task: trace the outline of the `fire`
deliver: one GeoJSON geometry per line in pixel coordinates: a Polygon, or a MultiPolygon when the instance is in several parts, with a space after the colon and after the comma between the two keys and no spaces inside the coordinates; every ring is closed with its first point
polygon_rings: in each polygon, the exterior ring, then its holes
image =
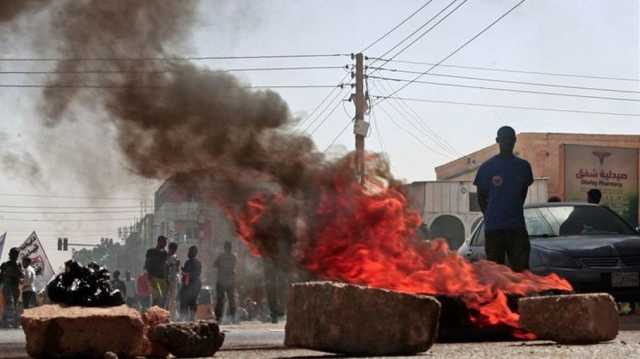
{"type": "MultiPolygon", "coordinates": [[[[366,190],[353,180],[345,180],[345,176],[337,176],[326,186],[320,186],[320,194],[314,210],[313,227],[306,232],[305,247],[296,259],[299,265],[320,278],[395,290],[402,292],[449,296],[460,298],[470,310],[472,323],[480,327],[504,325],[514,328],[514,335],[526,339],[534,339],[532,335],[519,329],[519,315],[511,310],[507,304],[507,295],[522,296],[551,290],[572,291],[571,285],[565,280],[554,274],[544,277],[538,276],[529,272],[515,273],[507,267],[487,261],[470,262],[448,248],[446,242],[438,240],[426,242],[416,238],[415,233],[421,221],[420,216],[409,209],[407,200],[403,194],[392,186],[366,190]]],[[[242,216],[236,217],[240,235],[253,247],[257,249],[255,231],[250,230],[269,209],[263,196],[250,201],[242,216]]]]}

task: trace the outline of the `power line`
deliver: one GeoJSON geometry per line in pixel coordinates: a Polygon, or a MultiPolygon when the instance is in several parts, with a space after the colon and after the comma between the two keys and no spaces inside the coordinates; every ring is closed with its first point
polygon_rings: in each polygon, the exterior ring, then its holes
{"type": "MultiPolygon", "coordinates": [[[[407,45],[394,54],[391,58],[392,59],[398,56],[412,46],[435,28],[441,23],[454,13],[469,0],[464,0],[460,3],[432,26],[426,30],[415,39],[407,45]]],[[[458,0],[453,0],[450,4],[430,19],[422,26],[426,25],[439,16],[443,12],[458,0]]],[[[386,65],[388,62],[384,62],[382,66],[386,65]]],[[[387,56],[388,52],[382,55],[383,56],[387,56]]],[[[375,73],[376,71],[372,72],[375,73]]]]}
{"type": "MultiPolygon", "coordinates": [[[[596,79],[639,82],[640,78],[635,78],[611,77],[607,76],[578,74],[566,73],[548,72],[524,70],[520,70],[504,68],[483,67],[479,66],[472,66],[448,64],[441,64],[437,66],[444,67],[479,70],[485,71],[515,73],[539,75],[564,77],[579,78],[596,79]]],[[[376,57],[366,57],[367,60],[371,59],[396,63],[399,63],[415,65],[433,65],[436,63],[430,62],[413,61],[403,60],[388,59],[376,57]]]]}
{"type": "Polygon", "coordinates": [[[307,124],[302,131],[308,131],[317,121],[319,119],[325,114],[328,109],[332,106],[336,104],[336,101],[340,101],[340,98],[344,92],[344,90],[342,90],[337,92],[334,96],[327,104],[317,115],[314,119],[307,123],[307,124]]]}
{"type": "Polygon", "coordinates": [[[323,125],[330,117],[336,110],[341,104],[342,101],[345,101],[340,99],[332,109],[323,119],[311,132],[310,135],[313,135],[319,128],[323,126],[323,125]]]}
{"type": "MultiPolygon", "coordinates": [[[[504,13],[497,18],[492,22],[471,38],[458,47],[452,52],[441,60],[419,75],[412,80],[408,82],[404,85],[395,90],[390,96],[394,95],[422,77],[438,66],[443,63],[456,54],[472,42],[490,29],[496,24],[513,11],[525,2],[527,0],[521,0],[504,13]]],[[[379,100],[384,102],[384,99],[379,100]]]]}
{"type": "Polygon", "coordinates": [[[12,205],[8,205],[0,204],[0,208],[10,208],[33,209],[60,209],[64,210],[73,209],[130,209],[139,211],[140,207],[139,205],[137,206],[32,206],[12,205]]]}
{"type": "MultiPolygon", "coordinates": [[[[390,102],[385,103],[390,106],[395,112],[420,134],[431,139],[433,141],[433,138],[422,129],[413,121],[404,114],[396,107],[390,102]]],[[[426,147],[433,152],[437,153],[445,157],[455,157],[457,156],[447,149],[445,148],[435,140],[434,143],[441,149],[435,149],[429,145],[425,141],[420,138],[420,142],[426,147]]],[[[383,109],[382,110],[391,117],[391,115],[383,109]]]]}
{"type": "MultiPolygon", "coordinates": [[[[605,88],[583,86],[567,85],[549,83],[545,83],[525,81],[508,80],[470,76],[455,75],[439,73],[430,73],[425,76],[443,77],[472,80],[503,83],[512,84],[519,84],[535,86],[548,87],[562,88],[582,90],[613,92],[626,93],[633,93],[640,94],[640,91],[605,88]]],[[[397,69],[393,69],[380,67],[371,67],[380,71],[384,71],[412,74],[419,74],[422,72],[397,69]]]]}
{"type": "Polygon", "coordinates": [[[141,210],[132,209],[130,210],[124,210],[102,211],[69,211],[65,212],[33,211],[14,211],[0,210],[0,213],[7,214],[31,214],[52,215],[59,215],[82,214],[91,214],[89,215],[98,214],[111,214],[128,213],[139,214],[141,210]]]}
{"type": "Polygon", "coordinates": [[[17,222],[117,222],[132,221],[132,218],[107,218],[85,219],[35,219],[13,218],[4,218],[0,217],[0,220],[4,221],[17,222]]]}
{"type": "MultiPolygon", "coordinates": [[[[316,106],[309,115],[308,115],[301,121],[294,126],[299,128],[303,126],[306,122],[312,118],[318,110],[327,100],[332,94],[340,88],[340,87],[337,86],[331,90],[316,106]]],[[[349,76],[350,72],[347,72],[342,79],[339,80],[339,84],[343,83],[345,79],[349,76]]]]}
{"type": "Polygon", "coordinates": [[[412,13],[407,17],[400,22],[387,32],[375,40],[359,52],[364,52],[375,45],[393,32],[412,18],[432,2],[434,0],[429,0],[412,13]]]}
{"type": "MultiPolygon", "coordinates": [[[[427,124],[425,120],[419,115],[405,102],[401,100],[395,100],[400,106],[400,108],[404,110],[406,115],[407,114],[415,119],[422,129],[422,133],[424,134],[432,140],[441,148],[447,153],[453,156],[458,156],[459,152],[450,144],[446,140],[441,137],[431,128],[427,124]]],[[[388,89],[382,81],[381,85],[385,87],[385,93],[388,89]]],[[[389,103],[397,112],[398,110],[392,105],[393,101],[389,103]]],[[[374,82],[374,86],[379,89],[376,82],[374,82]]]]}
{"type": "MultiPolygon", "coordinates": [[[[152,74],[175,73],[187,72],[186,70],[172,69],[134,71],[120,70],[103,70],[94,69],[90,70],[66,71],[50,70],[52,71],[0,71],[0,74],[152,74]]],[[[343,66],[301,66],[279,67],[265,67],[241,68],[219,69],[221,70],[210,69],[204,70],[208,72],[248,72],[271,71],[292,71],[315,70],[338,69],[348,69],[348,65],[343,66]]]]}
{"type": "MultiPolygon", "coordinates": [[[[63,89],[67,88],[90,89],[153,89],[164,88],[167,86],[132,86],[110,85],[94,85],[72,84],[0,84],[0,88],[44,88],[63,89]]],[[[329,88],[336,87],[336,85],[252,85],[250,86],[240,86],[240,88],[251,89],[282,89],[287,88],[292,89],[315,88],[329,88]]]]}
{"type": "Polygon", "coordinates": [[[382,152],[386,152],[383,140],[382,139],[382,134],[380,130],[379,131],[379,126],[377,123],[377,119],[374,112],[371,114],[372,120],[373,128],[376,133],[377,138],[381,148],[382,152]]]}
{"type": "Polygon", "coordinates": [[[187,60],[192,61],[217,60],[234,60],[257,59],[291,58],[316,58],[339,57],[350,56],[350,54],[342,53],[332,53],[328,54],[298,54],[276,55],[259,55],[237,56],[203,56],[199,57],[195,56],[175,57],[146,57],[136,58],[114,57],[98,57],[56,58],[52,57],[38,58],[0,58],[0,62],[47,62],[70,61],[183,61],[187,60]]]}
{"type": "Polygon", "coordinates": [[[439,155],[443,157],[450,158],[451,156],[442,153],[434,149],[425,143],[421,138],[417,136],[412,132],[408,130],[402,126],[397,122],[395,120],[391,114],[382,107],[378,106],[377,108],[381,109],[385,114],[388,118],[390,120],[399,128],[408,134],[424,147],[431,152],[439,155]]]}
{"type": "Polygon", "coordinates": [[[580,98],[621,101],[636,102],[640,102],[640,99],[613,97],[589,95],[574,94],[554,92],[529,90],[492,87],[458,84],[427,81],[411,80],[394,78],[370,76],[370,78],[390,81],[405,82],[410,83],[425,84],[439,86],[454,87],[485,90],[506,92],[528,94],[548,95],[555,96],[573,97],[580,98]]]}
{"type": "Polygon", "coordinates": [[[489,104],[466,102],[442,100],[438,100],[419,98],[396,97],[382,96],[371,96],[375,98],[401,99],[407,101],[432,103],[447,104],[494,108],[500,108],[524,110],[544,111],[551,112],[578,113],[582,114],[603,115],[634,117],[640,117],[640,114],[630,113],[605,112],[599,111],[573,110],[564,109],[541,107],[521,106],[513,105],[489,104]]]}
{"type": "Polygon", "coordinates": [[[326,153],[332,145],[334,145],[337,140],[341,137],[349,126],[353,123],[353,119],[349,119],[349,120],[346,124],[341,130],[327,146],[324,151],[326,153]]]}
{"type": "MultiPolygon", "coordinates": [[[[132,200],[139,201],[146,199],[141,197],[140,198],[126,197],[112,197],[90,196],[83,196],[67,195],[45,194],[29,194],[7,193],[0,193],[0,196],[11,197],[28,197],[51,198],[79,199],[107,200],[119,200],[134,201],[132,200]]],[[[1,207],[5,205],[0,205],[1,207]]]]}
{"type": "MultiPolygon", "coordinates": [[[[429,19],[414,31],[405,37],[399,42],[394,46],[382,54],[379,58],[382,58],[387,55],[400,46],[429,24],[454,4],[458,0],[452,0],[446,7],[442,9],[437,13],[429,19]]],[[[432,27],[424,32],[423,34],[419,35],[419,39],[426,35],[430,31],[435,27],[432,27]]],[[[443,20],[451,14],[450,12],[448,15],[443,18],[443,20]]],[[[392,58],[398,55],[397,52],[392,58]]],[[[374,60],[373,64],[374,63],[379,60],[374,60]]],[[[468,0],[464,0],[463,4],[468,0]]],[[[383,65],[384,66],[387,62],[384,62],[383,65]]]]}

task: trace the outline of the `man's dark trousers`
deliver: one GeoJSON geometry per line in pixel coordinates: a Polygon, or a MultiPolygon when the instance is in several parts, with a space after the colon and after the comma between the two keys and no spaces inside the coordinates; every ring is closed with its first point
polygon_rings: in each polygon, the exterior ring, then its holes
{"type": "Polygon", "coordinates": [[[235,296],[235,289],[233,284],[216,283],[216,302],[215,311],[216,317],[218,321],[222,321],[223,312],[225,300],[225,295],[228,300],[229,308],[229,314],[234,320],[236,311],[235,296]]]}
{"type": "Polygon", "coordinates": [[[500,264],[506,264],[505,259],[508,260],[509,266],[516,272],[521,272],[529,269],[529,263],[530,245],[528,233],[524,227],[517,229],[511,229],[489,230],[485,231],[485,250],[487,259],[500,264]]]}

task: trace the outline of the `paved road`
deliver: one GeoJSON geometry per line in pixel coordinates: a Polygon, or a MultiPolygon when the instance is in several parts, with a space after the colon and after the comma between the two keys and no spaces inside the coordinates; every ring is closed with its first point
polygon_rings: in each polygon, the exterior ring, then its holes
{"type": "MultiPolygon", "coordinates": [[[[640,315],[631,317],[625,317],[623,321],[622,330],[616,340],[603,344],[583,346],[566,346],[544,341],[528,342],[495,342],[473,343],[457,343],[437,344],[428,352],[410,358],[477,358],[481,359],[514,358],[577,358],[581,359],[594,358],[640,358],[640,315]]],[[[225,344],[220,352],[216,354],[216,358],[334,358],[343,357],[320,352],[295,349],[288,349],[283,347],[284,329],[282,324],[278,325],[249,323],[235,326],[223,326],[226,336],[225,344]]],[[[0,330],[0,358],[4,359],[9,358],[25,358],[24,347],[24,336],[22,332],[17,330],[0,330]]]]}

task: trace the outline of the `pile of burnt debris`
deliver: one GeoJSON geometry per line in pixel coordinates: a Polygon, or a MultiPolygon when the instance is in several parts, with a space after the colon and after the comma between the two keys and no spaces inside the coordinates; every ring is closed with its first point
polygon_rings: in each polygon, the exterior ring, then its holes
{"type": "Polygon", "coordinates": [[[125,305],[121,293],[111,288],[108,270],[95,264],[84,266],[72,261],[65,263],[65,271],[54,278],[47,286],[47,294],[53,303],[26,310],[22,316],[22,326],[26,335],[28,355],[35,358],[77,358],[132,357],[145,356],[159,358],[164,358],[171,354],[177,357],[208,357],[218,351],[224,340],[224,334],[220,332],[219,326],[214,321],[203,321],[188,323],[171,323],[169,312],[158,307],[153,307],[142,313],[125,305]]]}

